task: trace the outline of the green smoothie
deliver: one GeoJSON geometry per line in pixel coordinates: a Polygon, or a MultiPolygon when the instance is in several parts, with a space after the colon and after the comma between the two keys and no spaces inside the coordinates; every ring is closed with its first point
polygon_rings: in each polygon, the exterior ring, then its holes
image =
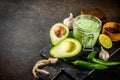
{"type": "Polygon", "coordinates": [[[77,39],[82,43],[83,47],[85,47],[89,48],[94,46],[96,42],[100,32],[101,28],[100,29],[101,24],[97,21],[94,21],[96,20],[92,18],[94,17],[90,18],[90,19],[85,17],[84,19],[83,17],[81,18],[77,17],[74,22],[73,27],[73,37],[77,39]]]}

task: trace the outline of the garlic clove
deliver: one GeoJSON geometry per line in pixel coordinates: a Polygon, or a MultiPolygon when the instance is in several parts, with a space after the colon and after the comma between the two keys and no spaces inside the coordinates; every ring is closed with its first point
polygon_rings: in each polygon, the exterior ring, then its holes
{"type": "Polygon", "coordinates": [[[73,29],[73,20],[74,22],[73,14],[71,12],[69,17],[64,19],[63,22],[66,26],[67,24],[67,26],[69,29],[73,29]]]}
{"type": "Polygon", "coordinates": [[[99,58],[104,60],[107,61],[108,60],[110,56],[108,52],[106,50],[105,51],[101,45],[101,50],[99,54],[99,58]]]}

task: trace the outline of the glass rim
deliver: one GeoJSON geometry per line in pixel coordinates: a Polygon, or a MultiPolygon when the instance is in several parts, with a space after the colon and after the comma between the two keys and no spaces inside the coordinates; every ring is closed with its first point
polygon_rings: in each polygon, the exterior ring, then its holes
{"type": "Polygon", "coordinates": [[[101,20],[97,17],[89,14],[82,14],[74,18],[74,20],[73,25],[77,26],[79,26],[75,24],[77,23],[75,23],[78,18],[80,18],[84,17],[82,18],[87,17],[87,19],[93,20],[91,19],[94,18],[99,25],[98,27],[93,30],[87,30],[80,27],[78,28],[85,31],[95,31],[99,29],[100,27],[101,29],[102,24],[101,20]]]}

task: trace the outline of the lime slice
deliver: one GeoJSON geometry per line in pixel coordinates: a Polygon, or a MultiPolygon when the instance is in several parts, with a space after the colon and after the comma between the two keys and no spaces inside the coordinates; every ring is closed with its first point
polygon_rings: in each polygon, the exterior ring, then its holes
{"type": "Polygon", "coordinates": [[[112,47],[112,42],[110,38],[106,35],[104,34],[100,34],[99,37],[99,41],[100,43],[103,47],[108,49],[112,47]]]}

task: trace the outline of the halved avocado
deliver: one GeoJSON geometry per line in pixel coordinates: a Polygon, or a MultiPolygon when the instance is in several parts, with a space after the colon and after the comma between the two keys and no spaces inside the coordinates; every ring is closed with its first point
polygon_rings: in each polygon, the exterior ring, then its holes
{"type": "Polygon", "coordinates": [[[72,57],[80,53],[82,49],[82,45],[81,44],[78,40],[72,38],[68,38],[64,40],[57,45],[51,48],[50,50],[50,54],[52,57],[59,58],[67,58],[72,57]]]}
{"type": "Polygon", "coordinates": [[[57,23],[51,27],[50,32],[50,37],[52,45],[56,45],[57,44],[63,40],[68,37],[69,33],[69,30],[67,26],[62,23],[57,23]]]}

